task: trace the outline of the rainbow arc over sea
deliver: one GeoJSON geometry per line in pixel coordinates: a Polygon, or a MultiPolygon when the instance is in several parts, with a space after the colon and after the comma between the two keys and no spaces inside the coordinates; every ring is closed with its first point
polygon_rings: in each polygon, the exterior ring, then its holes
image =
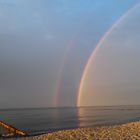
{"type": "MultiPolygon", "coordinates": [[[[94,48],[89,57],[86,64],[85,65],[81,76],[78,88],[78,91],[76,93],[76,106],[78,107],[82,106],[81,99],[84,86],[84,85],[86,81],[87,80],[85,80],[88,74],[90,66],[91,66],[91,62],[92,63],[95,61],[96,55],[98,52],[98,51],[102,45],[116,27],[127,17],[128,17],[130,13],[132,13],[139,5],[140,7],[140,2],[138,2],[136,3],[129,8],[128,9],[112,26],[106,31],[100,39],[97,44],[94,48]]],[[[63,83],[61,83],[64,67],[68,58],[67,57],[70,53],[70,52],[75,46],[76,39],[77,39],[80,33],[81,32],[76,32],[74,36],[74,38],[73,36],[70,42],[68,42],[66,54],[65,53],[64,57],[61,68],[60,68],[58,76],[58,80],[57,80],[55,92],[53,100],[55,105],[53,106],[57,106],[58,105],[58,101],[60,94],[61,84],[63,83]]]]}
{"type": "Polygon", "coordinates": [[[77,104],[76,102],[77,107],[78,107],[82,106],[81,102],[82,92],[86,76],[87,76],[91,63],[94,61],[94,57],[95,58],[97,53],[101,46],[104,42],[106,39],[110,34],[123,20],[132,12],[139,6],[140,6],[140,3],[138,3],[134,5],[128,9],[126,13],[121,16],[113,25],[109,28],[101,38],[92,52],[84,68],[83,73],[81,77],[80,84],[79,82],[79,87],[77,93],[77,104]]]}

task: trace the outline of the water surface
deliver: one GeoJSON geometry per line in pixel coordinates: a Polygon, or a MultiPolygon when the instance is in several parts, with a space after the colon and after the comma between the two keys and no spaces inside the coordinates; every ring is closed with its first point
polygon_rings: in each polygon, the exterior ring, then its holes
{"type": "Polygon", "coordinates": [[[116,106],[96,107],[82,107],[78,108],[74,107],[54,108],[49,108],[19,109],[1,109],[0,112],[0,120],[1,120],[17,128],[26,132],[31,135],[36,134],[55,131],[58,130],[75,128],[84,127],[93,127],[102,125],[106,125],[119,124],[128,122],[132,121],[136,121],[140,120],[140,105],[138,106],[116,106]]]}

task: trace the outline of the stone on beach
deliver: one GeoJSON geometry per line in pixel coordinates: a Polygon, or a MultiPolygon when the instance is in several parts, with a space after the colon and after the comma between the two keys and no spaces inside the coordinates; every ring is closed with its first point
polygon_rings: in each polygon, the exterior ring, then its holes
{"type": "Polygon", "coordinates": [[[140,140],[140,122],[132,122],[130,123],[120,125],[106,126],[91,128],[81,128],[69,130],[64,130],[55,132],[42,135],[38,136],[30,137],[19,138],[15,140],[140,140]]]}

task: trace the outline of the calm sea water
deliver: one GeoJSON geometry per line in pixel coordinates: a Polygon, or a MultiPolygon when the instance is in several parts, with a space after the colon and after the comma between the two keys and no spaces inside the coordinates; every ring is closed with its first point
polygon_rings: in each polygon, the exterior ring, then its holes
{"type": "Polygon", "coordinates": [[[102,125],[106,125],[119,124],[131,121],[135,121],[140,120],[140,106],[111,106],[109,107],[86,107],[76,108],[72,107],[58,108],[49,108],[29,109],[14,109],[0,110],[0,120],[10,124],[15,127],[24,131],[31,135],[43,133],[57,130],[84,127],[93,127],[102,125]]]}

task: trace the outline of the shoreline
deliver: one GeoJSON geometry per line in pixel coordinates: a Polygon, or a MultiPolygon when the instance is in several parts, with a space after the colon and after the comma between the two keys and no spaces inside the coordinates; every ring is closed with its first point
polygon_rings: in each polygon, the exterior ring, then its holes
{"type": "Polygon", "coordinates": [[[117,140],[121,139],[121,140],[125,139],[129,139],[129,140],[133,139],[136,140],[140,140],[140,121],[133,121],[128,123],[113,125],[108,125],[93,127],[94,128],[90,127],[79,128],[75,129],[61,130],[54,132],[44,134],[33,136],[24,137],[18,138],[9,138],[9,140],[74,140],[78,139],[82,140],[86,140],[90,139],[91,140],[93,139],[97,140],[110,139],[117,140]]]}

